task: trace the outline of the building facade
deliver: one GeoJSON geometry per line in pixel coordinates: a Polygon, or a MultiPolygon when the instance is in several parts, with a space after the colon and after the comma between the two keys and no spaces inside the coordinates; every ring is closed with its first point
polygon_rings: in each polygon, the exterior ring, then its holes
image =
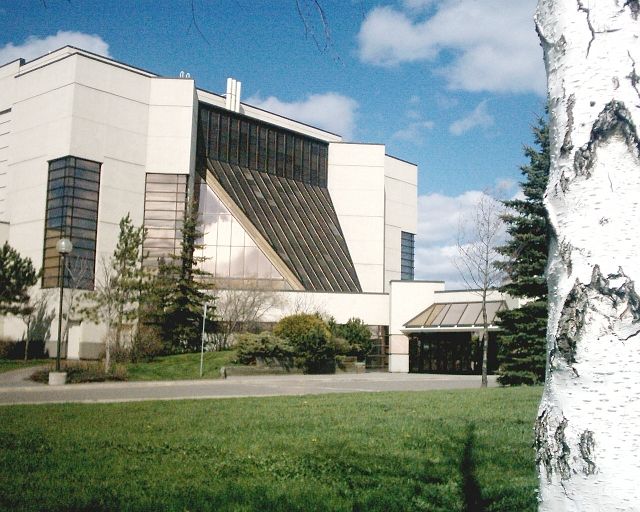
{"type": "MultiPolygon", "coordinates": [[[[431,297],[434,288],[444,288],[444,284],[414,282],[414,243],[417,226],[417,166],[386,154],[385,145],[344,142],[340,136],[241,102],[239,82],[229,79],[225,95],[201,90],[190,77],[167,78],[72,47],[65,47],[29,62],[20,59],[0,66],[0,237],[44,270],[39,292],[55,295],[61,276],[55,242],[62,236],[71,237],[74,247],[64,279],[66,288],[93,290],[102,263],[114,252],[120,219],[129,214],[135,225],[144,225],[148,234],[144,248],[149,266],[180,245],[182,216],[192,197],[197,199],[204,233],[202,256],[219,289],[266,288],[281,298],[264,320],[269,322],[301,309],[329,314],[340,323],[357,316],[382,335],[380,364],[392,371],[409,371],[409,339],[402,331],[405,322],[426,307],[419,297],[431,297]]],[[[66,355],[70,358],[95,357],[103,347],[104,329],[84,320],[71,318],[66,355]]],[[[20,339],[25,326],[16,318],[2,321],[2,335],[20,339]]]]}

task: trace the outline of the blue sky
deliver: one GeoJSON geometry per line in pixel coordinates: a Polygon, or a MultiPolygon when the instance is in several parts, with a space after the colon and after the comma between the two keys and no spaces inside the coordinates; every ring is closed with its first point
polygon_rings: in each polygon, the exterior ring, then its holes
{"type": "Polygon", "coordinates": [[[242,100],[341,134],[349,141],[386,143],[388,153],[419,165],[419,225],[416,270],[417,278],[446,279],[454,287],[460,282],[450,260],[454,255],[454,238],[460,215],[471,210],[481,190],[493,190],[504,196],[516,195],[520,164],[525,163],[521,145],[531,143],[530,127],[543,110],[545,81],[542,55],[532,21],[536,0],[325,0],[321,2],[331,34],[326,46],[323,27],[312,0],[298,0],[308,26],[300,18],[295,0],[192,0],[200,34],[193,25],[191,0],[120,1],[88,0],[0,0],[0,63],[20,57],[29,59],[66,44],[73,44],[165,76],[177,76],[183,69],[194,77],[198,87],[223,94],[228,75],[242,81],[242,100]],[[313,32],[321,47],[314,43],[313,32]]]}

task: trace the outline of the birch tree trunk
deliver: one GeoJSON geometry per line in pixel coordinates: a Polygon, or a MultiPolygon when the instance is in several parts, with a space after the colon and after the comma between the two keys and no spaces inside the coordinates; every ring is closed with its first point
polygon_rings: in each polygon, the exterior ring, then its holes
{"type": "Polygon", "coordinates": [[[638,0],[539,0],[535,21],[544,48],[551,113],[551,172],[545,200],[553,230],[548,272],[549,284],[548,360],[546,385],[536,424],[536,444],[540,483],[540,511],[640,511],[640,299],[634,287],[640,275],[640,143],[636,127],[640,122],[640,95],[636,61],[640,66],[640,5],[638,0]]]}

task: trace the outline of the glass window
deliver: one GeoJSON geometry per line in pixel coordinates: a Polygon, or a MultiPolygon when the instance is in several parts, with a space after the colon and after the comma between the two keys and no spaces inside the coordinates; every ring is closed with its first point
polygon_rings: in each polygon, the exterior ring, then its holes
{"type": "Polygon", "coordinates": [[[238,164],[239,149],[240,137],[240,123],[239,119],[231,118],[230,121],[229,149],[229,154],[228,159],[229,163],[234,164],[238,164]]]}
{"type": "Polygon", "coordinates": [[[240,121],[240,131],[239,154],[238,159],[239,165],[246,167],[249,165],[249,123],[246,121],[240,121]]]}
{"type": "MultiPolygon", "coordinates": [[[[198,149],[199,155],[213,159],[291,178],[310,184],[326,187],[327,179],[327,166],[328,144],[318,140],[244,116],[221,109],[201,104],[200,109],[201,122],[199,126],[198,149]]],[[[62,173],[59,178],[64,179],[62,173]]]]}
{"type": "Polygon", "coordinates": [[[268,135],[268,159],[267,170],[269,173],[276,174],[277,149],[277,141],[276,143],[277,135],[274,130],[269,130],[268,135]]]}
{"type": "Polygon", "coordinates": [[[63,273],[64,287],[93,289],[94,284],[99,188],[101,163],[74,157],[65,157],[49,162],[48,189],[47,197],[43,262],[43,288],[60,286],[61,278],[61,266],[60,257],[56,249],[56,243],[62,237],[67,237],[72,241],[73,249],[67,260],[63,273]]]}
{"type": "Polygon", "coordinates": [[[221,116],[220,123],[219,145],[220,145],[218,154],[221,161],[228,161],[229,157],[229,150],[228,146],[229,138],[229,132],[230,118],[226,116],[221,116]]]}
{"type": "Polygon", "coordinates": [[[414,266],[415,244],[415,235],[407,232],[401,232],[401,280],[414,280],[414,266]]]}
{"type": "Polygon", "coordinates": [[[187,175],[175,174],[162,174],[148,173],[146,176],[144,225],[147,230],[147,236],[144,243],[143,251],[147,254],[145,265],[156,266],[158,258],[178,254],[181,246],[181,230],[187,197],[187,175]]]}

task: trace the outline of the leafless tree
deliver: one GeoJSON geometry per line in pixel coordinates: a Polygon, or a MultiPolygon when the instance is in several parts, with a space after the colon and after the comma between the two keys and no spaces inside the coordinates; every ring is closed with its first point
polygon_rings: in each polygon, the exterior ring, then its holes
{"type": "Polygon", "coordinates": [[[481,309],[483,322],[482,337],[482,387],[487,387],[487,370],[489,327],[486,304],[488,292],[499,284],[504,273],[494,265],[502,259],[496,248],[502,243],[503,229],[503,222],[502,218],[503,210],[502,204],[487,193],[483,193],[469,219],[463,219],[459,227],[457,245],[459,256],[455,261],[456,266],[463,280],[468,288],[477,292],[481,299],[482,304],[481,309]]]}
{"type": "Polygon", "coordinates": [[[64,353],[66,353],[68,345],[70,327],[70,323],[72,316],[78,313],[82,298],[85,293],[86,283],[91,278],[90,263],[88,259],[84,257],[73,256],[66,259],[66,274],[69,278],[69,282],[65,284],[65,288],[63,296],[62,321],[63,321],[62,344],[64,347],[64,353]]]}
{"type": "Polygon", "coordinates": [[[216,297],[216,314],[220,318],[219,327],[216,332],[212,334],[214,347],[217,351],[229,348],[233,334],[247,330],[262,320],[266,313],[280,304],[276,293],[271,290],[255,289],[237,290],[232,289],[226,290],[221,290],[216,297]]]}

